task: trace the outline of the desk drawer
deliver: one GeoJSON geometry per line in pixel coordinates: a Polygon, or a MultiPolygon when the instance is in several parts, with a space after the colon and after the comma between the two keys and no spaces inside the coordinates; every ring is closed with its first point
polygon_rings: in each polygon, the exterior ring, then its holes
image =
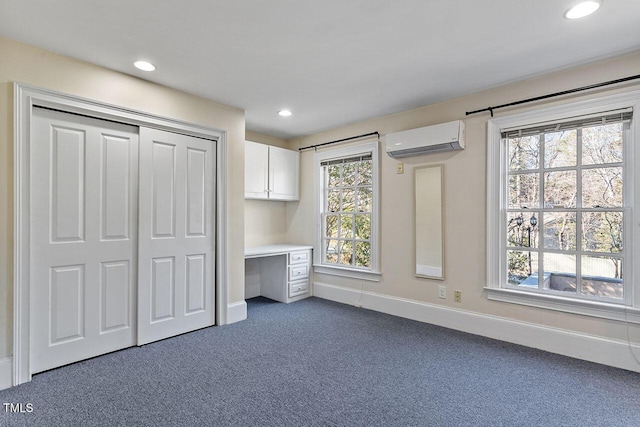
{"type": "Polygon", "coordinates": [[[308,263],[309,261],[310,255],[310,251],[306,250],[304,251],[291,252],[289,255],[289,264],[294,265],[292,264],[297,264],[308,263]]]}
{"type": "Polygon", "coordinates": [[[306,278],[309,276],[309,266],[310,265],[307,264],[303,265],[298,265],[290,266],[289,269],[289,280],[296,280],[306,278]]]}
{"type": "Polygon", "coordinates": [[[290,282],[288,288],[288,295],[290,298],[296,296],[304,294],[308,292],[309,286],[309,278],[300,281],[290,282]]]}

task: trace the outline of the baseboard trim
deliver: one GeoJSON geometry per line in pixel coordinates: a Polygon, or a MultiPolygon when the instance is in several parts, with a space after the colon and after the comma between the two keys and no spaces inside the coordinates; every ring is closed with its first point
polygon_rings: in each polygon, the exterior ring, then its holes
{"type": "Polygon", "coordinates": [[[523,322],[496,316],[488,315],[370,292],[346,288],[314,282],[314,296],[325,299],[356,306],[388,314],[474,334],[584,360],[637,372],[640,372],[640,364],[634,357],[634,352],[640,359],[640,345],[621,341],[523,322]]]}
{"type": "Polygon", "coordinates": [[[227,309],[227,320],[226,324],[230,324],[245,320],[247,319],[247,305],[245,301],[228,304],[227,309]]]}
{"type": "Polygon", "coordinates": [[[12,381],[13,373],[13,361],[12,357],[8,357],[0,359],[0,390],[6,389],[12,387],[13,383],[12,381]]]}

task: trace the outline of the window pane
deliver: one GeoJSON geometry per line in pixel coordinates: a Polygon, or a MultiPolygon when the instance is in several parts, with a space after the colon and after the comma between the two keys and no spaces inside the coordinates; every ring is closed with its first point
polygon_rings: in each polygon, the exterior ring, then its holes
{"type": "Polygon", "coordinates": [[[582,165],[588,165],[614,163],[621,163],[623,160],[623,123],[614,123],[609,125],[590,127],[582,129],[582,165]]]}
{"type": "Polygon", "coordinates": [[[361,267],[370,267],[371,261],[370,263],[371,257],[371,247],[369,242],[356,242],[356,261],[355,265],[361,267]]]}
{"type": "Polygon", "coordinates": [[[598,207],[622,207],[623,203],[623,194],[622,167],[612,167],[610,168],[603,168],[585,169],[582,173],[582,205],[587,208],[598,207]]]}
{"type": "Polygon", "coordinates": [[[372,208],[372,187],[361,187],[357,189],[357,211],[362,212],[371,212],[372,208]]]}
{"type": "Polygon", "coordinates": [[[362,153],[354,153],[350,156],[346,156],[342,158],[330,158],[327,162],[332,164],[321,165],[321,170],[324,188],[323,193],[321,215],[323,228],[320,245],[323,249],[323,263],[352,267],[356,266],[363,269],[372,267],[371,253],[373,234],[372,224],[374,207],[373,184],[374,165],[372,160],[352,160],[361,158],[362,153]]]}
{"type": "MultiPolygon", "coordinates": [[[[627,125],[622,123],[604,124],[598,120],[585,128],[568,122],[563,123],[564,130],[550,122],[523,128],[521,133],[540,134],[523,137],[509,137],[502,140],[500,156],[506,156],[508,170],[500,189],[507,185],[506,194],[502,192],[501,206],[504,224],[500,235],[506,234],[506,240],[500,245],[507,262],[507,284],[525,290],[532,290],[570,297],[589,297],[611,302],[623,301],[622,263],[624,243],[624,221],[631,218],[624,217],[629,201],[624,197],[632,170],[625,170],[624,148],[627,125]],[[537,220],[532,224],[529,220],[532,216],[537,220]]],[[[517,131],[510,130],[506,134],[517,135],[517,131]]]]}
{"type": "Polygon", "coordinates": [[[529,174],[525,174],[509,175],[509,208],[519,209],[520,208],[535,208],[539,206],[539,183],[538,174],[534,173],[529,174]]]}
{"type": "Polygon", "coordinates": [[[507,252],[508,264],[508,284],[538,289],[538,275],[537,270],[538,256],[537,252],[521,251],[509,250],[507,252]],[[533,270],[535,273],[531,273],[533,270]]]}
{"type": "Polygon", "coordinates": [[[344,188],[342,191],[342,202],[341,211],[346,212],[353,212],[355,209],[355,190],[351,188],[344,188]]]}
{"type": "Polygon", "coordinates": [[[582,294],[615,299],[622,299],[623,295],[622,264],[622,260],[609,257],[599,257],[583,256],[581,260],[582,280],[582,294]]]}
{"type": "Polygon", "coordinates": [[[366,240],[370,239],[371,235],[371,218],[369,214],[357,214],[355,217],[356,228],[355,226],[356,233],[355,238],[358,239],[366,240]]]}
{"type": "Polygon", "coordinates": [[[338,245],[338,240],[325,240],[326,247],[325,248],[325,262],[332,263],[338,263],[338,254],[339,250],[338,245]]]}
{"type": "Polygon", "coordinates": [[[327,193],[327,211],[330,212],[338,212],[340,208],[340,191],[338,190],[329,190],[327,193]]]}
{"type": "Polygon", "coordinates": [[[343,165],[329,165],[331,166],[326,166],[328,177],[327,183],[329,187],[334,187],[339,185],[340,181],[340,173],[342,166],[343,165]]]}
{"type": "Polygon", "coordinates": [[[537,248],[538,218],[535,212],[525,211],[519,212],[509,212],[507,222],[507,246],[526,247],[537,248]]]}
{"type": "Polygon", "coordinates": [[[342,241],[341,244],[339,256],[339,263],[345,265],[353,265],[353,258],[354,260],[353,251],[353,241],[342,241]]]}
{"type": "Polygon", "coordinates": [[[339,234],[341,238],[353,238],[353,228],[354,226],[353,215],[340,215],[340,229],[339,234]]]}
{"type": "Polygon", "coordinates": [[[507,246],[514,246],[518,247],[523,245],[523,240],[521,226],[517,223],[524,217],[522,212],[508,212],[507,215],[507,246]]]}
{"type": "Polygon", "coordinates": [[[575,207],[577,194],[576,187],[576,171],[558,171],[556,172],[548,172],[544,173],[544,195],[545,207],[559,207],[568,208],[575,207]]]}
{"type": "Polygon", "coordinates": [[[353,186],[355,182],[356,176],[356,163],[346,163],[343,165],[342,176],[342,186],[353,186]]]}
{"type": "Polygon", "coordinates": [[[372,161],[363,161],[358,163],[358,176],[356,184],[359,185],[371,185],[372,181],[372,161]]]}
{"type": "Polygon", "coordinates": [[[582,249],[586,251],[599,252],[620,253],[623,249],[623,221],[624,217],[622,212],[582,212],[582,249]]]}
{"type": "Polygon", "coordinates": [[[563,131],[545,134],[545,158],[544,167],[547,168],[564,167],[575,166],[577,163],[577,130],[563,131]]]}
{"type": "Polygon", "coordinates": [[[338,236],[338,216],[336,215],[327,215],[325,219],[325,237],[330,237],[337,238],[338,236]]]}
{"type": "Polygon", "coordinates": [[[508,147],[509,170],[515,171],[518,170],[528,170],[537,169],[539,166],[539,135],[516,138],[510,138],[507,143],[508,147]]]}
{"type": "Polygon", "coordinates": [[[543,217],[544,221],[543,228],[544,248],[549,249],[567,250],[576,251],[576,214],[569,212],[546,212],[543,217]]]}
{"type": "Polygon", "coordinates": [[[566,292],[575,293],[577,281],[576,278],[576,255],[549,253],[544,253],[543,258],[544,274],[543,272],[544,281],[543,288],[566,292]]]}

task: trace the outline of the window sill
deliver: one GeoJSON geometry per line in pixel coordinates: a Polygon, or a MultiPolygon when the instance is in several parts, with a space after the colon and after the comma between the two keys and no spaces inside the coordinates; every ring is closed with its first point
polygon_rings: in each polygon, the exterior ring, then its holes
{"type": "Polygon", "coordinates": [[[569,313],[620,321],[636,324],[640,324],[640,310],[622,305],[592,301],[579,300],[560,296],[521,291],[509,289],[485,288],[489,300],[511,303],[565,312],[569,313]]]}
{"type": "Polygon", "coordinates": [[[314,273],[320,274],[324,274],[357,279],[378,282],[381,280],[381,272],[367,271],[343,267],[322,265],[323,264],[314,264],[314,273]]]}

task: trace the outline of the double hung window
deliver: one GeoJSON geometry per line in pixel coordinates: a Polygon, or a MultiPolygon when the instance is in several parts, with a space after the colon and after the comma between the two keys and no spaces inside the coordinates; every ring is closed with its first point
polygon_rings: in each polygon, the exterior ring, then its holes
{"type": "Polygon", "coordinates": [[[318,246],[316,262],[318,266],[362,272],[378,272],[378,231],[377,227],[378,191],[377,142],[349,148],[318,153],[316,157],[319,195],[318,193],[319,209],[318,246]]]}
{"type": "Polygon", "coordinates": [[[371,218],[373,201],[372,168],[372,155],[368,153],[359,156],[328,160],[321,163],[323,179],[323,205],[322,222],[323,234],[322,238],[323,263],[362,268],[371,268],[371,218]]]}
{"type": "Polygon", "coordinates": [[[505,211],[507,276],[506,286],[609,301],[622,301],[624,295],[625,239],[625,173],[624,156],[631,111],[602,115],[564,122],[505,131],[501,134],[507,154],[506,196],[507,204],[505,211]]]}
{"type": "Polygon", "coordinates": [[[640,259],[638,252],[639,235],[635,225],[639,223],[638,196],[640,187],[636,165],[640,159],[640,154],[633,141],[640,129],[633,114],[640,104],[640,91],[493,119],[488,122],[487,220],[487,294],[490,299],[615,319],[627,319],[630,312],[640,320],[640,291],[634,284],[634,266],[640,259]]]}

